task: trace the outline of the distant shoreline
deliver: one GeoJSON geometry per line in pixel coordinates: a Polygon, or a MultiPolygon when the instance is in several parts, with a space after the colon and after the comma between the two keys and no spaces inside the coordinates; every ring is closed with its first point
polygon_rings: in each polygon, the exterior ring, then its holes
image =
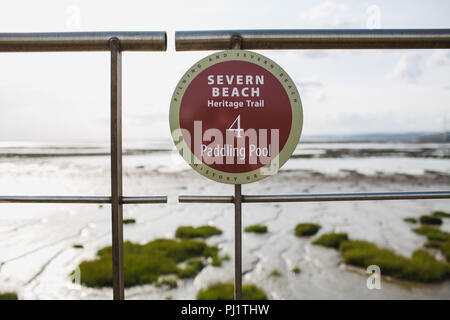
{"type": "MultiPolygon", "coordinates": [[[[299,143],[299,147],[290,158],[294,159],[301,158],[307,159],[314,158],[357,158],[380,157],[430,158],[437,159],[450,159],[450,145],[445,148],[441,148],[431,147],[431,144],[436,145],[436,143],[401,143],[404,147],[392,147],[392,143],[386,143],[386,147],[383,147],[384,143],[377,143],[377,148],[371,148],[376,142],[363,143],[359,142],[323,142],[315,143],[309,142],[299,143]],[[356,148],[351,145],[362,144],[367,145],[356,148]],[[348,148],[338,145],[343,144],[348,145],[348,148]]],[[[14,147],[0,148],[0,158],[37,158],[60,157],[79,157],[102,156],[110,156],[109,149],[98,147],[39,147],[32,148],[22,147],[14,147]],[[73,152],[78,149],[81,152],[73,152]],[[98,150],[96,153],[92,150],[98,150]]],[[[123,153],[124,156],[142,155],[160,152],[172,152],[176,149],[174,148],[135,148],[125,149],[123,153]]]]}

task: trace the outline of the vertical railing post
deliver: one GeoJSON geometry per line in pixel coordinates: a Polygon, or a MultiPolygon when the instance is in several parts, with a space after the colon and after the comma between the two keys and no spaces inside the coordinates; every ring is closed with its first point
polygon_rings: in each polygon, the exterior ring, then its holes
{"type": "MultiPolygon", "coordinates": [[[[236,184],[235,187],[234,199],[235,215],[235,269],[234,292],[234,300],[242,300],[242,188],[241,184],[236,184]]],[[[232,36],[231,43],[232,49],[242,49],[242,38],[238,36],[232,36]]]]}
{"type": "Polygon", "coordinates": [[[110,39],[111,62],[111,157],[111,180],[112,240],[113,286],[113,296],[114,300],[124,300],[124,277],[123,234],[123,207],[121,202],[122,194],[122,55],[120,45],[120,41],[116,38],[110,39]]]}
{"type": "Polygon", "coordinates": [[[234,199],[235,215],[235,270],[234,293],[234,300],[242,300],[242,210],[242,188],[241,184],[236,184],[235,187],[234,199]]]}

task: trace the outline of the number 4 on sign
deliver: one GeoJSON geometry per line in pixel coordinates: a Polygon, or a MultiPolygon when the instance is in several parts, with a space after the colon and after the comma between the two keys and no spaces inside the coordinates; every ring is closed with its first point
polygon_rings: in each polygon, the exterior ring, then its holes
{"type": "Polygon", "coordinates": [[[237,137],[241,137],[241,131],[243,131],[240,126],[240,115],[237,116],[237,117],[231,125],[227,131],[236,131],[237,133],[237,137]],[[235,125],[235,123],[237,128],[235,129],[231,128],[235,125]]]}

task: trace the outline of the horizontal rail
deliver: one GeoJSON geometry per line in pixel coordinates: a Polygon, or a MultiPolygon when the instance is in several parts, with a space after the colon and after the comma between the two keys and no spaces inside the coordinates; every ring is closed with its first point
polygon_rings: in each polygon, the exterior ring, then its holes
{"type": "Polygon", "coordinates": [[[105,196],[0,196],[0,203],[110,203],[112,198],[105,196]]]}
{"type": "MultiPolygon", "coordinates": [[[[242,195],[242,202],[247,203],[281,202],[310,202],[333,201],[347,201],[382,200],[400,200],[423,199],[450,199],[450,191],[433,191],[429,192],[393,192],[371,193],[353,193],[331,194],[310,194],[276,195],[242,195]]],[[[181,195],[179,198],[179,202],[184,203],[233,203],[234,200],[232,196],[201,196],[181,195]]]]}
{"type": "MultiPolygon", "coordinates": [[[[88,204],[111,203],[111,197],[107,196],[0,196],[0,203],[84,203],[88,204]]],[[[139,197],[121,197],[121,203],[126,204],[134,204],[157,203],[167,203],[167,196],[143,196],[139,197]]]]}
{"type": "Polygon", "coordinates": [[[56,33],[0,33],[0,52],[36,52],[59,51],[110,51],[109,40],[113,38],[120,39],[121,51],[166,51],[167,47],[167,36],[165,31],[148,31],[146,32],[78,32],[56,33]]]}
{"type": "Polygon", "coordinates": [[[205,196],[179,195],[178,199],[180,203],[234,203],[234,197],[232,196],[205,196]]]}
{"type": "Polygon", "coordinates": [[[140,196],[132,197],[128,196],[124,196],[122,197],[121,198],[121,203],[124,204],[141,204],[160,203],[167,203],[167,196],[140,196]]]}
{"type": "Polygon", "coordinates": [[[227,30],[205,31],[179,31],[175,32],[176,51],[210,50],[224,50],[232,48],[232,38],[241,37],[241,49],[418,49],[441,48],[450,48],[450,29],[333,29],[306,29],[276,30],[227,30]]]}

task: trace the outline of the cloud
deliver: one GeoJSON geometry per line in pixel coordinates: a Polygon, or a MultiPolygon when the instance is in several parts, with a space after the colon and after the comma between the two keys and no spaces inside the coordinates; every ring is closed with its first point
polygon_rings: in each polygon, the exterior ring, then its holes
{"type": "Polygon", "coordinates": [[[282,57],[287,59],[290,63],[297,63],[301,58],[301,60],[308,59],[317,60],[325,58],[328,58],[332,56],[338,56],[339,51],[329,52],[325,50],[286,50],[288,51],[279,52],[278,55],[282,56],[282,57]]]}
{"type": "Polygon", "coordinates": [[[350,13],[346,4],[337,4],[336,2],[327,0],[307,10],[304,10],[299,13],[299,18],[304,21],[314,23],[315,26],[320,27],[346,28],[357,27],[361,27],[362,23],[361,19],[351,14],[350,13]]]}
{"type": "Polygon", "coordinates": [[[326,51],[322,50],[304,50],[306,51],[301,51],[299,52],[300,54],[301,55],[308,58],[315,59],[325,58],[329,56],[329,55],[326,51]]]}
{"type": "Polygon", "coordinates": [[[433,67],[449,65],[450,63],[450,50],[444,49],[436,49],[432,54],[428,60],[428,64],[433,67]]]}
{"type": "Polygon", "coordinates": [[[315,88],[319,87],[323,87],[323,83],[319,81],[315,80],[311,80],[309,81],[296,81],[296,84],[303,87],[315,87],[315,88]]]}
{"type": "Polygon", "coordinates": [[[420,60],[421,57],[417,54],[413,54],[409,53],[410,54],[405,54],[401,56],[393,71],[391,75],[393,79],[398,79],[410,81],[414,81],[421,77],[423,72],[421,67],[420,60]]]}
{"type": "Polygon", "coordinates": [[[295,81],[296,86],[297,85],[300,92],[301,96],[306,98],[307,99],[312,99],[318,101],[323,101],[326,99],[326,95],[325,88],[323,82],[313,79],[309,80],[299,81],[295,81]]]}

